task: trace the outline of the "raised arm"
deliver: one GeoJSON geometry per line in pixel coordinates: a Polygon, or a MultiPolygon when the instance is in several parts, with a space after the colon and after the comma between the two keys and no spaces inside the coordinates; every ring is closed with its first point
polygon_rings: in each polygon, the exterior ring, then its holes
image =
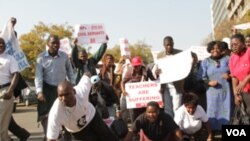
{"type": "Polygon", "coordinates": [[[97,51],[93,56],[92,58],[94,59],[96,64],[100,61],[106,51],[107,47],[107,43],[103,43],[97,51]]]}
{"type": "Polygon", "coordinates": [[[73,65],[77,68],[78,68],[80,63],[79,64],[78,55],[78,49],[77,45],[74,45],[73,49],[72,47],[71,57],[73,65]]]}

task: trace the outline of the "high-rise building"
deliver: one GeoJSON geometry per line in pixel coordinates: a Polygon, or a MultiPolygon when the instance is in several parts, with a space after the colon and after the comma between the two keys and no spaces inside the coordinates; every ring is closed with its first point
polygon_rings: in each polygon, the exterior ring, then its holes
{"type": "Polygon", "coordinates": [[[225,20],[229,18],[228,17],[226,6],[226,0],[213,0],[212,2],[211,9],[212,21],[212,25],[213,29],[216,27],[225,20]]]}
{"type": "Polygon", "coordinates": [[[236,21],[243,17],[250,8],[250,0],[212,0],[211,9],[212,22],[212,26],[213,30],[221,23],[225,20],[236,20],[236,21]]]}
{"type": "Polygon", "coordinates": [[[226,6],[228,13],[228,19],[230,19],[233,20],[231,19],[237,20],[243,17],[250,8],[250,0],[226,0],[226,6]]]}

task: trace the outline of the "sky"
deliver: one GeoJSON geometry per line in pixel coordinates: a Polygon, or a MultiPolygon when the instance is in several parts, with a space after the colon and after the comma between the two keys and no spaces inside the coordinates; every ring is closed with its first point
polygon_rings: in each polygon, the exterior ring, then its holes
{"type": "MultiPolygon", "coordinates": [[[[119,43],[119,38],[127,38],[130,44],[134,44],[139,41],[143,41],[147,44],[151,46],[153,51],[159,51],[163,50],[163,38],[168,35],[173,37],[175,43],[174,47],[183,50],[187,49],[191,46],[196,46],[201,45],[202,41],[209,36],[212,31],[211,13],[210,10],[211,0],[0,0],[0,31],[11,17],[17,17],[17,24],[15,28],[19,36],[26,33],[30,32],[33,27],[40,21],[46,24],[66,24],[73,26],[76,24],[94,24],[99,23],[104,24],[106,32],[109,37],[108,47],[110,48],[119,43]]],[[[100,45],[90,45],[96,48],[100,45]]]]}

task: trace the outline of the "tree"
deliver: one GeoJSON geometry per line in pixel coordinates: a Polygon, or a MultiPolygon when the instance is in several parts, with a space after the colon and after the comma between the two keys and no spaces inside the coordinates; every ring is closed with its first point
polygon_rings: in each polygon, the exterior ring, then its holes
{"type": "Polygon", "coordinates": [[[212,33],[210,33],[207,37],[202,40],[201,44],[205,46],[207,46],[208,43],[214,40],[213,37],[212,33]]]}
{"type": "MultiPolygon", "coordinates": [[[[138,42],[134,44],[130,44],[129,47],[131,53],[131,57],[138,56],[140,56],[145,64],[151,63],[153,60],[153,58],[151,52],[151,46],[146,44],[145,41],[138,41],[138,42]]],[[[112,54],[111,55],[115,57],[115,62],[118,62],[121,56],[120,46],[118,45],[116,45],[112,48],[107,50],[106,53],[112,54]]]]}
{"type": "Polygon", "coordinates": [[[70,38],[73,32],[73,28],[72,27],[65,24],[66,25],[53,25],[55,24],[49,25],[45,25],[44,23],[40,22],[38,24],[34,26],[34,27],[29,33],[21,35],[19,39],[20,45],[20,46],[26,55],[31,67],[30,68],[26,68],[23,72],[22,70],[22,75],[27,79],[32,80],[34,79],[35,71],[36,60],[38,55],[43,51],[45,50],[46,42],[47,39],[50,34],[58,35],[60,39],[66,37],[70,38]]]}
{"type": "MultiPolygon", "coordinates": [[[[215,32],[214,34],[215,40],[221,40],[225,37],[230,37],[232,34],[232,29],[234,25],[250,22],[250,10],[248,10],[245,15],[241,18],[236,20],[225,20],[215,28],[215,32]]],[[[240,32],[245,35],[250,34],[250,29],[245,30],[241,31],[240,32]]]]}
{"type": "Polygon", "coordinates": [[[234,26],[236,22],[233,20],[225,20],[216,27],[214,33],[215,31],[214,36],[215,40],[221,40],[226,37],[230,37],[232,34],[232,30],[233,24],[234,26]]]}
{"type": "Polygon", "coordinates": [[[134,45],[130,47],[131,54],[132,58],[134,56],[140,56],[145,64],[147,64],[153,62],[153,59],[151,51],[151,46],[145,43],[145,41],[138,41],[138,42],[134,44],[134,45]]]}

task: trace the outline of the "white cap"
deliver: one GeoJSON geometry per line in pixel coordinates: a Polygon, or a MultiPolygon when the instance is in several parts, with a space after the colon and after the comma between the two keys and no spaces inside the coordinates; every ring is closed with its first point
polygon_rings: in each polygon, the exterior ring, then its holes
{"type": "Polygon", "coordinates": [[[92,84],[95,84],[100,81],[100,79],[99,75],[94,75],[90,78],[92,79],[90,79],[92,84]]]}

